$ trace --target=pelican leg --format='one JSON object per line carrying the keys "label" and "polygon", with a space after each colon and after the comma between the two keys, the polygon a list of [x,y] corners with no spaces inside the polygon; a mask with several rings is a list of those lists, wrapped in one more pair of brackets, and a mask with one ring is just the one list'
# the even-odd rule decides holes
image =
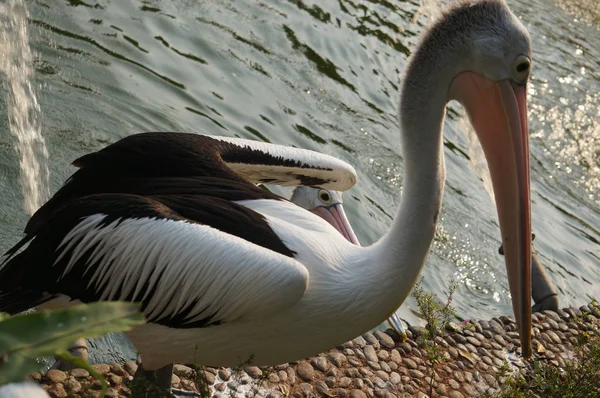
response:
{"label": "pelican leg", "polygon": [[143,368],[143,362],[138,367],[134,376],[131,388],[132,398],[141,398],[190,397],[200,397],[201,395],[195,392],[171,388],[171,384],[174,364],[169,364],[153,371],[147,370]]}

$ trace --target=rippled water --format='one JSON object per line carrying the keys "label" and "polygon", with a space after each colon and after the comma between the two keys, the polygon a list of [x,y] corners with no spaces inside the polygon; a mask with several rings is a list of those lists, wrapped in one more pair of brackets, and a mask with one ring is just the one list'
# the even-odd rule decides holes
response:
{"label": "rippled water", "polygon": [[[55,191],[74,169],[68,165],[74,159],[132,133],[151,130],[191,131],[250,138],[307,148],[334,155],[354,165],[359,175],[359,184],[344,196],[348,215],[362,244],[372,243],[385,232],[395,211],[402,182],[402,165],[396,119],[398,76],[430,13],[419,11],[418,1],[363,0],[315,1],[192,1],[39,0],[27,2],[30,13],[30,42],[35,54],[35,82],[43,117],[43,134],[48,144],[51,192]],[[536,250],[560,292],[562,305],[580,304],[599,294],[600,270],[600,15],[594,1],[508,1],[533,35],[534,67],[530,89],[530,112],[533,218]],[[448,178],[443,206],[443,214],[432,252],[424,271],[424,288],[441,294],[453,276],[461,282],[454,301],[461,317],[484,317],[512,313],[503,259],[498,253],[500,240],[495,207],[482,181],[486,179],[480,150],[463,120],[461,106],[451,103],[445,126],[445,152]],[[17,241],[27,218],[20,189],[19,162],[6,119],[6,104],[0,101],[0,249],[6,249]],[[411,298],[398,314],[412,322],[416,320],[409,310],[415,306]]]}

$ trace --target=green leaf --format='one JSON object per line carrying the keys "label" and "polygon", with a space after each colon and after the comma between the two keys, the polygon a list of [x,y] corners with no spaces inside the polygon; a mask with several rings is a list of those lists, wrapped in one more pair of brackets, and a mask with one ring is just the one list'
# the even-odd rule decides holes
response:
{"label": "green leaf", "polygon": [[56,355],[64,360],[69,362],[75,365],[80,368],[86,369],[90,374],[91,376],[100,381],[101,385],[101,397],[104,397],[108,390],[108,385],[105,379],[104,375],[97,371],[86,361],[81,358],[74,356],[67,352],[61,352]]}
{"label": "green leaf", "polygon": [[89,304],[82,304],[65,309],[42,311],[14,316],[0,323],[0,385],[9,382],[23,380],[32,369],[29,365],[25,366],[25,358],[32,358],[66,352],[67,348],[77,339],[83,337],[99,337],[110,332],[121,332],[129,330],[134,326],[145,322],[145,318],[139,311],[139,304],[120,302],[100,302]]}

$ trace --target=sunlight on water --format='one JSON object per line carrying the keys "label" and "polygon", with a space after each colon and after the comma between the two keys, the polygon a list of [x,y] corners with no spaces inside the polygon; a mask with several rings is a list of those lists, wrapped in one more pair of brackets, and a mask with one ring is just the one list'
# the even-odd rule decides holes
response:
{"label": "sunlight on water", "polygon": [[7,92],[6,97],[6,106],[11,133],[18,139],[15,147],[20,157],[21,182],[24,208],[28,214],[33,214],[49,196],[49,188],[48,153],[44,139],[41,133],[41,111],[35,93],[32,80],[34,75],[33,60],[33,55],[28,42],[28,12],[23,0],[9,0],[0,4],[0,47],[2,52],[0,59],[0,69],[5,75]]}

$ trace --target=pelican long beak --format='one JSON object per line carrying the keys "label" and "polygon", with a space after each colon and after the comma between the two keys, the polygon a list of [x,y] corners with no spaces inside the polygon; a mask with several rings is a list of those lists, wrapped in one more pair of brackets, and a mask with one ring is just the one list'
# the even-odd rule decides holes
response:
{"label": "pelican long beak", "polygon": [[347,240],[356,245],[360,245],[356,236],[353,231],[345,214],[342,204],[336,204],[329,206],[321,206],[314,209],[311,211],[329,223],[341,233]]}
{"label": "pelican long beak", "polygon": [[483,148],[492,180],[501,232],[513,308],[520,336],[523,357],[528,358],[532,355],[531,342],[531,218],[528,133],[526,87],[507,80],[494,82],[474,72],[463,72],[456,76],[450,88],[450,94],[464,106]]}

